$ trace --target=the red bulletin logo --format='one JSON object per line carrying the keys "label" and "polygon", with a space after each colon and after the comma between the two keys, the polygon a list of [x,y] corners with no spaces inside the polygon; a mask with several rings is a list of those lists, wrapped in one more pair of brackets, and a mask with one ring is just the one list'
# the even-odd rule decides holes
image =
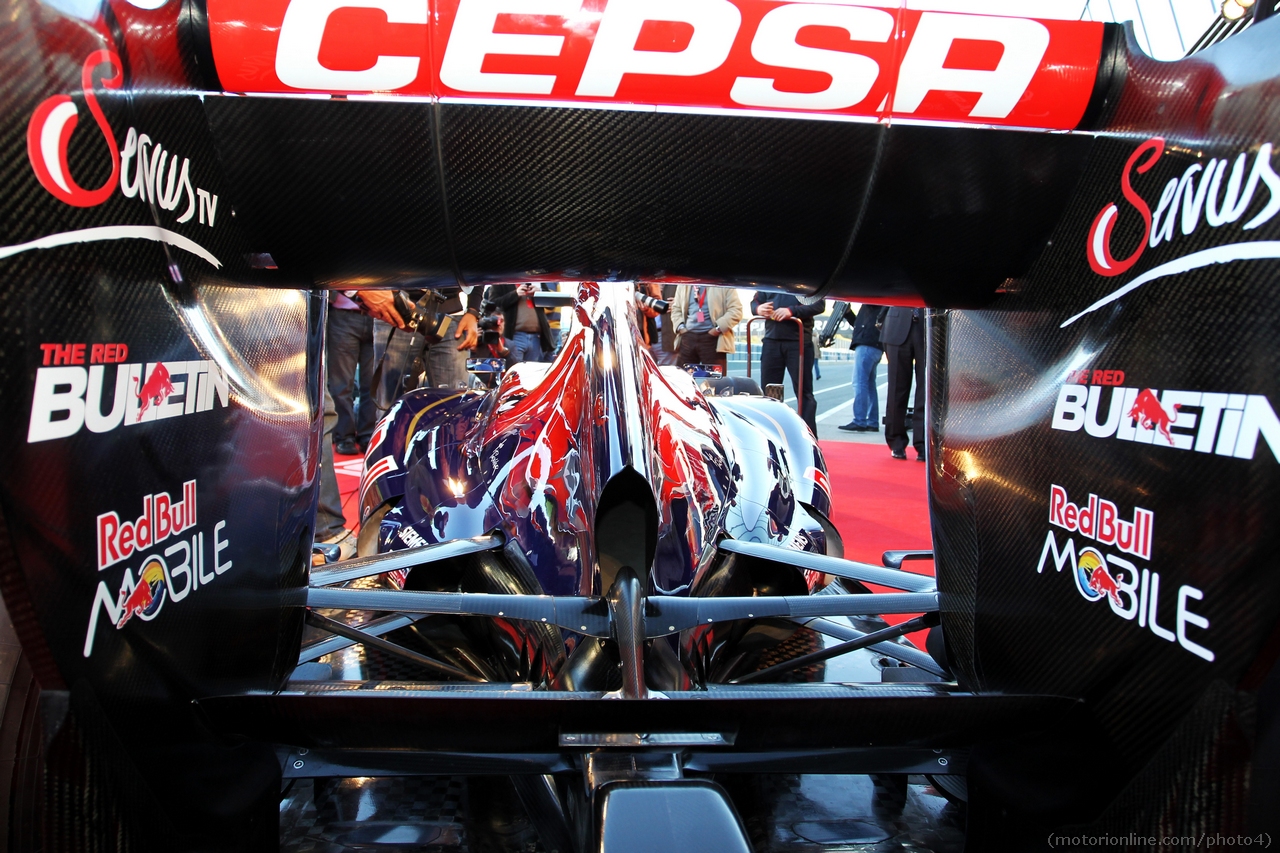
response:
{"label": "the red bulletin logo", "polygon": [[1101,49],[1102,25],[1093,22],[1042,20],[836,4],[766,0],[437,0],[208,0],[210,35],[219,78],[228,90],[250,92],[373,92],[482,102],[499,100],[550,101],[569,106],[646,105],[695,112],[782,110],[803,114],[952,121],[1062,129],[1075,128],[1091,96]]}

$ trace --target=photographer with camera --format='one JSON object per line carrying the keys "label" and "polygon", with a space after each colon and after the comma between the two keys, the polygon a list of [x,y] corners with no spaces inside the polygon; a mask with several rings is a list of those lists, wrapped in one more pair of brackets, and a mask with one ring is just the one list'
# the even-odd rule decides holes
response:
{"label": "photographer with camera", "polygon": [[489,286],[486,296],[503,314],[504,340],[509,353],[507,362],[509,366],[524,361],[542,361],[544,355],[553,352],[554,345],[545,309],[535,307],[532,296],[541,290],[549,290],[548,286],[527,282],[516,285],[511,284]]}
{"label": "photographer with camera", "polygon": [[479,294],[469,287],[454,286],[432,290],[399,291],[389,290],[348,291],[347,295],[360,302],[365,311],[375,318],[374,338],[375,360],[381,367],[381,380],[373,391],[379,406],[384,409],[389,408],[401,394],[418,386],[419,376],[426,374],[425,387],[465,388],[469,379],[465,360],[478,341]]}
{"label": "photographer with camera", "polygon": [[660,349],[659,326],[659,318],[669,312],[669,304],[661,298],[661,287],[656,283],[638,282],[635,286],[634,298],[637,306],[636,319],[641,332],[643,343],[652,353],[655,346]]}

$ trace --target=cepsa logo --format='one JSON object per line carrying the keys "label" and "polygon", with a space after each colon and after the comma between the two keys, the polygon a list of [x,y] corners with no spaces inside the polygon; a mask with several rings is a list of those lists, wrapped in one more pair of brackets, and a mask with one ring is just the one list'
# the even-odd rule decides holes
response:
{"label": "cepsa logo", "polygon": [[[41,343],[43,366],[37,368],[28,431],[28,444],[69,437],[86,427],[93,433],[106,433],[118,428],[202,412],[229,405],[230,383],[226,372],[211,360],[124,363],[130,349],[123,343]],[[114,380],[109,378],[108,369],[114,370]]]}
{"label": "cepsa logo", "polygon": [[[100,579],[92,605],[83,650],[85,659],[92,655],[100,617],[104,616],[119,631],[135,617],[142,622],[150,622],[158,616],[167,602],[178,603],[202,589],[233,568],[233,561],[223,557],[230,543],[225,534],[226,521],[217,521],[207,540],[205,531],[197,531],[197,480],[183,483],[179,499],[162,492],[145,496],[141,502],[142,514],[132,521],[122,521],[116,511],[100,514],[97,519],[97,565],[100,572],[133,556],[141,557],[136,574],[127,566],[118,583]],[[175,540],[161,552],[145,554],[170,539]]]}
{"label": "cepsa logo", "polygon": [[1211,626],[1208,619],[1192,610],[1189,602],[1204,600],[1204,592],[1190,585],[1180,585],[1175,597],[1173,628],[1168,627],[1168,602],[1161,618],[1161,575],[1147,567],[1140,568],[1127,558],[1111,553],[1113,549],[1147,562],[1151,560],[1155,513],[1134,506],[1132,520],[1123,520],[1116,504],[1091,493],[1084,504],[1072,503],[1064,487],[1054,484],[1050,486],[1049,524],[1106,547],[1083,546],[1078,549],[1073,535],[1065,536],[1061,547],[1053,530],[1048,530],[1036,570],[1041,575],[1051,558],[1057,573],[1069,567],[1077,591],[1088,602],[1098,602],[1105,599],[1115,615],[1149,629],[1159,639],[1176,644],[1210,663],[1215,659],[1214,652],[1200,644],[1188,634],[1188,627],[1206,631]]}
{"label": "cepsa logo", "polygon": [[386,92],[457,100],[534,99],[595,108],[612,103],[666,106],[692,112],[787,110],[805,113],[963,121],[1067,129],[1075,127],[1088,104],[1100,54],[1102,27],[1093,22],[1040,20],[772,0],[472,0],[208,0],[210,35],[219,78],[228,90],[250,92]]}
{"label": "cepsa logo", "polygon": [[61,94],[45,99],[32,114],[27,131],[28,156],[38,181],[52,195],[67,204],[77,207],[91,207],[105,203],[118,186],[123,196],[158,206],[165,211],[176,211],[185,200],[185,208],[176,218],[176,223],[186,223],[198,214],[199,223],[214,227],[219,196],[192,186],[190,158],[178,156],[133,127],[128,129],[123,150],[120,149],[99,103],[94,84],[95,73],[104,68],[109,71],[101,76],[101,85],[108,89],[119,89],[123,74],[119,57],[113,51],[101,50],[89,55],[82,68],[82,83],[84,99],[102,135],[112,166],[111,174],[103,185],[90,191],[80,187],[71,173],[68,157],[68,146],[79,119],[78,107],[69,95]]}
{"label": "cepsa logo", "polygon": [[1116,439],[1155,446],[1253,460],[1261,436],[1275,458],[1280,458],[1280,423],[1268,399],[1264,395],[1127,387],[1120,385],[1126,375],[1120,370],[1086,370],[1073,373],[1058,394],[1051,425],[1054,430],[1084,433],[1097,439]]}

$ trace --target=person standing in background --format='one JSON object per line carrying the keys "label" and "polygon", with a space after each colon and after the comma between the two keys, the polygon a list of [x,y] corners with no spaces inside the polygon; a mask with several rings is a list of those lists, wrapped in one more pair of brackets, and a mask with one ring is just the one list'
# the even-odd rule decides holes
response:
{"label": "person standing in background", "polygon": [[[552,362],[559,351],[561,340],[562,311],[558,308],[545,311],[547,317],[551,343],[551,347],[544,351],[542,360],[546,362]],[[549,292],[560,292],[560,283],[555,283],[544,284],[543,289]],[[576,283],[571,286],[576,289]]]}
{"label": "person standing in background", "polygon": [[842,430],[857,432],[875,432],[879,430],[879,406],[876,382],[876,368],[884,354],[880,339],[882,326],[889,310],[887,306],[864,304],[850,322],[853,327],[850,347],[854,352],[853,382],[854,386],[853,415],[850,423],[838,426]]}
{"label": "person standing in background", "polygon": [[534,283],[526,282],[519,284],[494,285],[489,288],[488,297],[504,314],[504,334],[509,352],[508,366],[525,361],[542,361],[544,353],[553,352],[553,346],[549,323],[545,310],[534,305],[533,296],[546,286]]}
{"label": "person standing in background", "polygon": [[[324,391],[323,435],[321,445],[320,485],[317,503],[313,541],[312,566],[321,565],[330,561],[323,551],[328,551],[333,557],[333,561],[349,559],[356,555],[357,537],[347,528],[334,465],[334,448],[330,437],[337,420],[337,413],[326,380]],[[328,546],[318,553],[315,546]]]}
{"label": "person standing in background", "polygon": [[677,365],[682,366],[690,364],[716,364],[727,374],[727,353],[734,351],[734,329],[742,317],[742,304],[737,292],[731,288],[709,287],[702,285],[681,285],[677,287],[668,315],[677,336]]}
{"label": "person standing in background", "polygon": [[[656,354],[660,349],[659,311],[644,304],[636,299],[636,319],[644,345],[656,359]],[[659,286],[655,283],[638,282],[635,286],[635,292],[637,296],[642,294],[654,299],[661,299],[661,291]]]}
{"label": "person standing in background", "polygon": [[810,336],[810,343],[812,344],[814,355],[814,362],[813,367],[815,380],[820,380],[822,376],[820,368],[821,354],[820,334],[815,325]]}
{"label": "person standing in background", "polygon": [[914,407],[911,429],[911,440],[919,461],[925,461],[924,411],[925,366],[926,362],[923,308],[892,307],[887,313],[881,333],[881,342],[885,345],[888,358],[888,377],[885,438],[894,459],[906,459],[905,450],[908,442],[906,419],[907,403],[914,371],[915,384]]}
{"label": "person standing in background", "polygon": [[[659,328],[660,346],[650,349],[656,361],[660,366],[674,366],[678,365],[677,344],[678,339],[671,313],[667,313],[656,318]],[[669,284],[661,287],[661,298],[669,303],[673,303],[678,286]]]}
{"label": "person standing in background", "polygon": [[[814,318],[825,311],[825,300],[821,299],[811,304],[803,304],[795,296],[757,291],[752,302],[752,313],[768,319],[761,350],[760,373],[762,385],[781,383],[786,373],[790,373],[794,391],[800,396],[801,377],[803,377],[802,417],[816,438],[816,400],[812,388],[813,347],[806,344],[813,339]],[[801,335],[804,335],[804,365],[800,364]],[[801,320],[803,325],[795,323],[795,319]]]}
{"label": "person standing in background", "polygon": [[[378,406],[385,411],[410,387],[416,387],[417,376],[425,374],[425,387],[465,388],[469,380],[466,364],[467,357],[477,344],[480,292],[470,287],[448,287],[438,289],[445,301],[439,307],[452,318],[442,340],[431,344],[423,333],[410,331],[395,306],[395,292],[388,290],[367,290],[350,292],[374,318],[374,348],[376,361],[383,366],[379,387],[374,390]],[[404,293],[411,301],[419,299],[424,291],[412,290]]]}
{"label": "person standing in background", "polygon": [[376,424],[377,414],[371,394],[371,380],[374,370],[373,321],[355,300],[339,292],[331,292],[327,325],[326,352],[328,367],[328,390],[335,406],[337,419],[332,435],[337,453],[354,456],[366,446]]}

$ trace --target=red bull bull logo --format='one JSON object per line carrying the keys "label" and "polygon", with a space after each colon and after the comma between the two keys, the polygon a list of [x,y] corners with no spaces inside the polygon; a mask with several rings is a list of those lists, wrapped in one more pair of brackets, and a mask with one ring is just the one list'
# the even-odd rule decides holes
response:
{"label": "red bull bull logo", "polygon": [[1127,416],[1147,430],[1158,429],[1167,443],[1172,444],[1173,440],[1169,429],[1170,425],[1176,421],[1178,412],[1182,405],[1174,402],[1172,415],[1166,411],[1159,400],[1150,389],[1144,389],[1139,392]]}
{"label": "red bull bull logo", "polygon": [[146,382],[142,384],[137,393],[139,404],[139,410],[134,422],[140,422],[149,406],[159,404],[174,393],[174,387],[167,369],[163,363],[157,363],[151,371],[150,375]]}
{"label": "red bull bull logo", "polygon": [[120,590],[118,603],[120,615],[116,623],[117,630],[121,628],[134,616],[144,621],[150,621],[159,613],[167,597],[167,569],[161,557],[153,554],[139,571],[138,579],[131,590],[126,585]]}
{"label": "red bull bull logo", "polygon": [[1083,596],[1091,600],[1099,600],[1105,596],[1117,607],[1124,607],[1117,581],[1108,568],[1105,556],[1095,548],[1083,548],[1077,558],[1077,582]]}

